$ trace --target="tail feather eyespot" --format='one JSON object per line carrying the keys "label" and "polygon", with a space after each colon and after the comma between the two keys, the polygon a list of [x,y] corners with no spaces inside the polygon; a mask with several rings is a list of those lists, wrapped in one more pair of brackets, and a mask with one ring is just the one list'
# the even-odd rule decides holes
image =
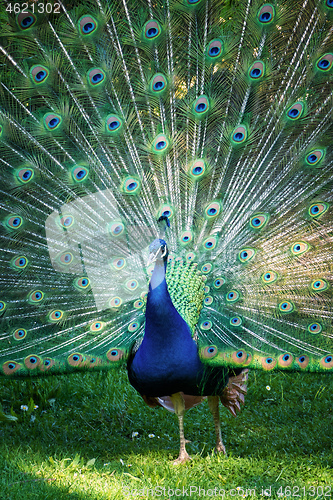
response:
{"label": "tail feather eyespot", "polygon": [[320,360],[320,364],[322,368],[327,369],[332,369],[333,367],[333,354],[330,354],[325,356]]}
{"label": "tail feather eyespot", "polygon": [[319,167],[325,155],[325,150],[323,149],[315,149],[308,153],[305,159],[307,165],[311,167],[315,167],[313,166]]}
{"label": "tail feather eyespot", "polygon": [[203,349],[201,354],[202,358],[207,359],[211,359],[217,356],[218,352],[218,350],[216,346],[214,345],[210,345],[212,346],[208,346]]}
{"label": "tail feather eyespot", "polygon": [[26,338],[27,334],[27,331],[25,329],[21,328],[17,329],[16,329],[13,334],[13,338],[18,341],[20,341]]}
{"label": "tail feather eyespot", "polygon": [[256,249],[252,248],[245,248],[239,252],[238,256],[238,260],[242,263],[244,264],[248,262],[254,257],[256,253]]}
{"label": "tail feather eyespot", "polygon": [[106,132],[110,134],[115,134],[119,132],[122,128],[123,124],[122,120],[118,116],[114,114],[109,114],[106,118],[105,122]]}
{"label": "tail feather eyespot", "polygon": [[333,63],[333,54],[331,53],[326,53],[317,61],[316,66],[320,71],[325,72],[329,71],[332,67]]}
{"label": "tail feather eyespot", "polygon": [[150,91],[154,94],[159,95],[164,93],[167,88],[168,82],[166,77],[162,73],[158,73],[153,76],[153,77],[150,82],[150,87],[149,85]]}
{"label": "tail feather eyespot", "polygon": [[287,111],[287,118],[293,121],[295,121],[302,117],[302,116],[304,112],[304,106],[303,102],[299,101],[298,101],[290,107]]}
{"label": "tail feather eyespot", "polygon": [[197,181],[201,179],[205,174],[207,168],[204,160],[198,159],[191,166],[189,170],[189,174],[193,180]]}
{"label": "tail feather eyespot", "polygon": [[270,356],[266,357],[261,358],[261,364],[264,370],[270,371],[270,370],[274,369],[277,363],[276,359]]}
{"label": "tail feather eyespot", "polygon": [[216,61],[218,59],[223,55],[224,45],[223,47],[223,42],[220,38],[216,38],[209,43],[206,50],[206,54],[208,58],[208,59]]}
{"label": "tail feather eyespot", "polygon": [[196,118],[201,118],[205,116],[208,112],[210,109],[210,102],[207,96],[205,95],[200,95],[194,102],[192,108],[194,114]]}
{"label": "tail feather eyespot", "polygon": [[294,360],[293,356],[289,353],[285,353],[285,354],[280,355],[278,359],[278,365],[281,367],[288,367],[292,365]]}
{"label": "tail feather eyespot", "polygon": [[30,77],[33,82],[37,85],[38,85],[42,84],[46,82],[49,76],[49,71],[47,67],[40,65],[36,65],[30,68]]}
{"label": "tail feather eyespot", "polygon": [[295,307],[293,303],[290,301],[286,300],[282,302],[281,302],[278,307],[279,311],[283,313],[291,313],[293,310],[294,312]]}
{"label": "tail feather eyespot", "polygon": [[296,362],[300,367],[302,369],[306,369],[310,361],[309,357],[305,355],[301,355],[296,358]]}
{"label": "tail feather eyespot", "polygon": [[319,217],[325,213],[328,209],[330,204],[323,202],[319,203],[315,203],[310,206],[308,210],[309,215],[313,218]]}
{"label": "tail feather eyespot", "polygon": [[46,113],[43,118],[44,125],[45,129],[51,132],[52,132],[59,128],[62,122],[62,117],[59,115],[55,113]]}
{"label": "tail feather eyespot", "polygon": [[85,359],[83,355],[79,353],[74,353],[70,355],[69,355],[67,359],[69,365],[73,367],[82,367],[84,363]]}
{"label": "tail feather eyespot", "polygon": [[86,36],[90,35],[94,33],[98,27],[98,24],[96,19],[90,15],[85,15],[80,18],[78,23],[79,31],[81,35]]}
{"label": "tail feather eyespot", "polygon": [[270,4],[264,4],[259,10],[257,16],[259,23],[266,25],[270,24],[274,20],[275,12],[274,6]]}
{"label": "tail feather eyespot", "polygon": [[291,251],[293,255],[301,255],[308,251],[310,249],[310,245],[309,244],[305,242],[300,241],[295,243],[294,243],[292,247],[291,246]]}
{"label": "tail feather eyespot", "polygon": [[263,78],[265,74],[265,64],[261,61],[257,61],[251,65],[248,71],[249,78],[253,81],[257,81]]}
{"label": "tail feather eyespot", "polygon": [[25,11],[27,12],[21,12],[16,16],[17,23],[20,29],[25,30],[27,30],[31,28],[35,25],[37,21],[37,17],[31,12],[29,11]]}
{"label": "tail feather eyespot", "polygon": [[32,370],[33,370],[40,366],[41,362],[41,358],[39,356],[35,355],[29,355],[24,359],[24,363],[27,369]]}
{"label": "tail feather eyespot", "polygon": [[23,368],[21,364],[14,361],[7,361],[2,365],[2,369],[5,375],[13,375],[17,372],[21,370]]}
{"label": "tail feather eyespot", "polygon": [[152,20],[147,22],[146,22],[143,28],[143,36],[146,41],[156,41],[160,36],[162,32],[162,29],[160,23],[156,20]]}
{"label": "tail feather eyespot", "polygon": [[122,349],[116,348],[112,348],[107,352],[106,356],[109,361],[113,362],[121,360],[124,357],[125,353]]}
{"label": "tail feather eyespot", "polygon": [[91,86],[96,87],[100,85],[104,82],[105,82],[106,75],[104,71],[100,68],[93,68],[88,71],[87,76],[88,82],[89,82]]}
{"label": "tail feather eyespot", "polygon": [[245,142],[247,138],[248,134],[247,129],[245,126],[246,125],[240,125],[233,130],[231,137],[232,144],[237,145]]}
{"label": "tail feather eyespot", "polygon": [[170,143],[166,135],[164,134],[160,134],[155,137],[155,138],[152,145],[152,152],[158,154],[166,153],[170,145]]}

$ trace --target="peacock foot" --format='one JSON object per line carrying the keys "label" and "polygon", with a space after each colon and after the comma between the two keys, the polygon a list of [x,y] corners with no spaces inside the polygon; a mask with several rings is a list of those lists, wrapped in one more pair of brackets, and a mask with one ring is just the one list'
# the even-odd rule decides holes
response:
{"label": "peacock foot", "polygon": [[216,453],[222,453],[226,456],[227,456],[226,449],[223,443],[221,442],[217,443],[217,444],[215,449]]}
{"label": "peacock foot", "polygon": [[192,459],[191,458],[189,454],[188,454],[186,450],[185,451],[181,451],[178,458],[173,462],[174,465],[178,465],[184,463]]}

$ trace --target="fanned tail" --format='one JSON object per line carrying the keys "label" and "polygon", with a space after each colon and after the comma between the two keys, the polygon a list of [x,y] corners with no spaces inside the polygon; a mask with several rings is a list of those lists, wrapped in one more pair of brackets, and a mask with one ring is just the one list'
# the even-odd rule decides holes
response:
{"label": "fanned tail", "polygon": [[127,360],[133,345],[143,337],[147,286],[152,270],[146,267],[147,247],[160,233],[158,218],[167,216],[171,226],[165,232],[170,254],[168,287],[177,307],[191,326],[203,362],[237,368],[284,369],[315,371],[333,370],[332,318],[332,208],[333,204],[332,103],[333,28],[331,2],[285,0],[279,4],[239,1],[235,7],[213,0],[152,2],[148,1],[73,1],[70,7],[57,1],[51,13],[39,14],[31,4],[26,12],[1,11],[0,154],[1,239],[0,276],[0,373],[7,376],[51,373],[114,367]]}

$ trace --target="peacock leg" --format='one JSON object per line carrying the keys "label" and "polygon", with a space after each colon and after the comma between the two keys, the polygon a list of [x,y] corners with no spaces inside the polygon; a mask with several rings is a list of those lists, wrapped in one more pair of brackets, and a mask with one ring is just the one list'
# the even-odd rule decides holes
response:
{"label": "peacock leg", "polygon": [[171,395],[171,400],[173,404],[175,412],[177,415],[179,420],[180,442],[180,451],[178,459],[173,463],[175,464],[184,463],[192,458],[189,455],[186,450],[186,443],[189,442],[185,439],[184,432],[184,424],[185,404],[184,400],[181,394],[179,392]]}
{"label": "peacock leg", "polygon": [[219,453],[223,452],[226,456],[226,450],[224,445],[222,441],[219,412],[219,396],[208,396],[208,402],[209,408],[213,416],[215,429],[216,439],[216,451]]}

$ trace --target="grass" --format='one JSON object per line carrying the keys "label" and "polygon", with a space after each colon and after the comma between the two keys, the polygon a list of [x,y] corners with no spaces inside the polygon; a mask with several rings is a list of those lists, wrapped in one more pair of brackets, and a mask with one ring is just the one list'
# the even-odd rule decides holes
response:
{"label": "grass", "polygon": [[[128,383],[126,373],[109,373],[81,374],[20,381],[1,381],[0,399],[4,413],[18,417],[17,421],[0,421],[0,500],[32,499],[51,500],[100,500],[164,498],[224,498],[243,498],[279,498],[324,499],[333,498],[333,413],[332,398],[333,380],[330,375],[250,372],[248,397],[242,413],[235,419],[222,407],[222,433],[229,457],[217,456],[214,452],[215,439],[212,420],[206,403],[188,412],[185,421],[186,437],[192,442],[186,445],[193,460],[186,465],[174,466],[173,461],[178,455],[178,423],[176,417],[162,408],[150,409]],[[29,410],[20,409],[25,404]]]}

